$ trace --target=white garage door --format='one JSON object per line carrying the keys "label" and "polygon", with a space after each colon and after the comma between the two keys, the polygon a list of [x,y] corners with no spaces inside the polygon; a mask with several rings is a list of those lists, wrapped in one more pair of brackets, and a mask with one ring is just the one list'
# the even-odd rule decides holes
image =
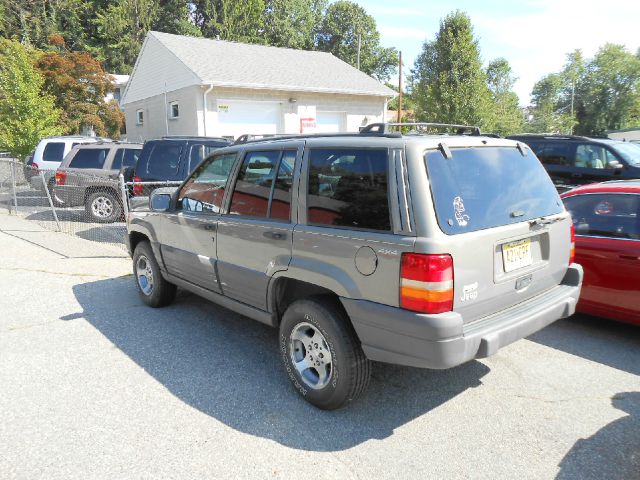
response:
{"label": "white garage door", "polygon": [[337,133],[343,131],[343,124],[344,112],[324,112],[318,111],[316,115],[316,132],[321,133]]}
{"label": "white garage door", "polygon": [[235,138],[243,134],[276,134],[280,123],[281,113],[281,107],[279,102],[258,102],[230,101],[220,100],[217,102],[218,116],[218,126],[215,133],[216,136],[232,136]]}

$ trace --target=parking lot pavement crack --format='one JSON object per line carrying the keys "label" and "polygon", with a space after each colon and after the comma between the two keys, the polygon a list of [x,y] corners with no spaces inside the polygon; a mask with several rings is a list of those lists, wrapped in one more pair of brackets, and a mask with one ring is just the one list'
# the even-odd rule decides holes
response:
{"label": "parking lot pavement crack", "polygon": [[554,404],[585,400],[609,400],[612,398],[609,396],[581,396],[564,398],[552,399],[545,398],[525,395],[514,395],[514,397],[529,400],[533,400],[545,403]]}
{"label": "parking lot pavement crack", "polygon": [[68,272],[59,272],[41,269],[32,269],[17,267],[0,267],[0,271],[21,271],[35,273],[43,273],[47,274],[74,277],[88,277],[104,279],[111,278],[113,277],[109,275],[104,275],[92,273]]}

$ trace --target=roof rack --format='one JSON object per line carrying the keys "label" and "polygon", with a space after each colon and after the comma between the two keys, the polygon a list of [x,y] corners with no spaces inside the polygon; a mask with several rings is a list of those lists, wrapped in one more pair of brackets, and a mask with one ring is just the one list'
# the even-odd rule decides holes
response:
{"label": "roof rack", "polygon": [[[234,140],[233,145],[246,143],[250,141],[278,138],[285,136],[286,135],[270,134],[242,134]],[[287,137],[296,135],[294,134],[286,134]]]}
{"label": "roof rack", "polygon": [[372,123],[363,128],[360,132],[362,134],[379,133],[377,134],[387,135],[391,133],[390,129],[394,128],[398,129],[402,127],[414,127],[418,130],[425,131],[429,129],[455,129],[457,135],[467,135],[480,136],[480,127],[476,126],[436,123],[431,123],[415,122],[413,123]]}

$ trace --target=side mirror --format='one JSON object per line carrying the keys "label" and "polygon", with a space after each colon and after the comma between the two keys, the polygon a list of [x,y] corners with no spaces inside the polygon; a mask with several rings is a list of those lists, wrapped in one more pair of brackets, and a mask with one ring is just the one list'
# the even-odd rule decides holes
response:
{"label": "side mirror", "polygon": [[170,193],[154,191],[150,196],[149,205],[151,211],[158,212],[164,212],[170,209],[171,201],[171,195]]}
{"label": "side mirror", "polygon": [[623,165],[617,160],[612,160],[608,162],[607,163],[607,168],[617,170],[621,170],[623,167]]}

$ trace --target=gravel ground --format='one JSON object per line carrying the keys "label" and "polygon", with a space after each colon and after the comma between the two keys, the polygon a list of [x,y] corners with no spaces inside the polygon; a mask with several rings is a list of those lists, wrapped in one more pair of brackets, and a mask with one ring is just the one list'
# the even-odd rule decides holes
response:
{"label": "gravel ground", "polygon": [[77,237],[46,231],[33,222],[0,213],[0,436],[0,475],[3,479],[182,478],[371,478],[640,479],[640,329],[582,316],[561,321],[500,351],[496,356],[445,371],[431,371],[376,364],[370,388],[358,402],[340,412],[322,412],[307,404],[294,393],[279,363],[276,331],[181,291],[173,306],[155,311],[142,305],[134,288],[130,261],[121,250],[104,248]]}

